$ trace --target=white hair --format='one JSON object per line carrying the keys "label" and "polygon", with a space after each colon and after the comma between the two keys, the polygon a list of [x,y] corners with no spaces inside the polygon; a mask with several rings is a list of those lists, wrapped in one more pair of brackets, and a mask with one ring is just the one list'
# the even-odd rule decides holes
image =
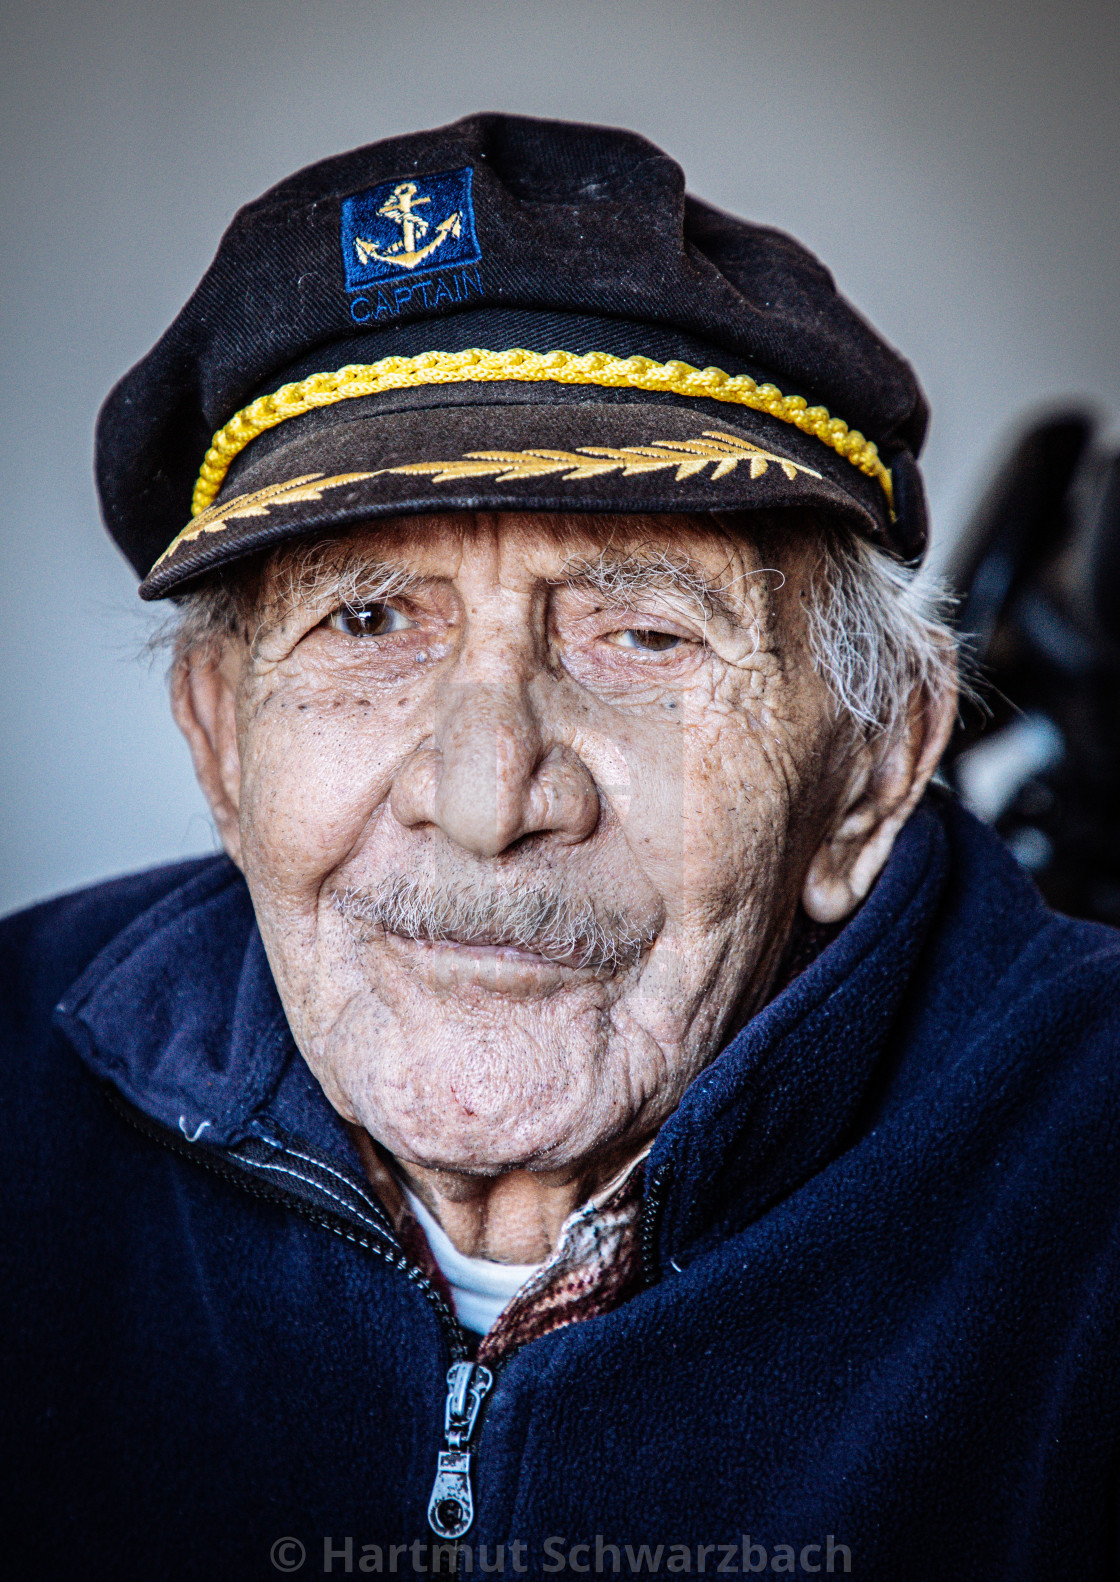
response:
{"label": "white hair", "polygon": [[934,578],[900,562],[886,552],[849,532],[827,532],[807,605],[809,647],[817,670],[827,682],[838,711],[848,717],[862,736],[894,735],[916,694],[937,698],[955,690],[959,684],[958,639],[949,621],[953,601]]}
{"label": "white hair", "polygon": [[[949,621],[951,601],[937,582],[831,520],[774,511],[742,525],[757,528],[760,544],[778,559],[791,531],[809,531],[820,549],[805,600],[809,649],[816,669],[829,687],[838,718],[847,718],[860,738],[890,737],[897,731],[917,693],[940,698],[958,685],[958,640]],[[331,609],[385,599],[406,592],[413,579],[408,572],[341,559],[342,540],[318,540],[309,545],[284,546],[269,595],[270,610],[295,600],[324,602],[323,615]],[[180,597],[171,616],[152,640],[152,648],[171,649],[173,666],[190,653],[217,649],[227,637],[238,634],[251,643],[261,617],[254,594],[260,577],[235,567]],[[666,577],[680,578],[683,569],[665,562]]]}

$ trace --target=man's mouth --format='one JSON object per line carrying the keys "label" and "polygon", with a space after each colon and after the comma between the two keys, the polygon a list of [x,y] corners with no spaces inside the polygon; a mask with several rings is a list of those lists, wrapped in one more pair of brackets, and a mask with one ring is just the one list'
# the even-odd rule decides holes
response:
{"label": "man's mouth", "polygon": [[390,953],[429,989],[437,993],[460,993],[466,990],[482,990],[516,999],[543,998],[581,983],[610,980],[618,968],[587,966],[580,955],[562,956],[504,942],[494,942],[481,939],[427,938],[385,931],[381,934]]}
{"label": "man's mouth", "polygon": [[482,936],[460,938],[452,935],[436,937],[386,930],[393,938],[432,950],[444,949],[485,960],[506,960],[547,967],[556,966],[597,976],[613,975],[589,963],[586,949],[575,947],[564,950],[545,944],[537,946]]}

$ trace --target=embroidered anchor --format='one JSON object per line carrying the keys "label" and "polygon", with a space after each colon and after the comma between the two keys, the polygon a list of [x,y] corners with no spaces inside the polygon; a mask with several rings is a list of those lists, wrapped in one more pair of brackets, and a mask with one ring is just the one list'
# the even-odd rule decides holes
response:
{"label": "embroidered anchor", "polygon": [[430,222],[415,212],[416,208],[431,201],[428,196],[417,196],[419,189],[415,182],[403,182],[396,186],[388,199],[376,212],[401,227],[403,236],[383,252],[372,242],[359,237],[354,240],[355,250],[361,263],[366,266],[373,260],[411,270],[437,250],[450,237],[457,239],[461,236],[462,212],[455,211],[440,222],[433,239],[421,248],[416,247],[417,239],[424,237],[430,228]]}

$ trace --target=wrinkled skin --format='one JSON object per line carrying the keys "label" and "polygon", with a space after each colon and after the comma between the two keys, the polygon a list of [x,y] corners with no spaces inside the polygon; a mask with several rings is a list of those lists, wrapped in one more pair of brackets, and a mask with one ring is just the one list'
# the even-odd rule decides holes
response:
{"label": "wrinkled skin", "polygon": [[[337,563],[373,562],[411,574],[406,592],[375,607],[363,635],[326,590],[292,602],[267,568],[253,641],[230,640],[219,660],[188,659],[175,677],[174,704],[227,849],[245,873],[276,982],[298,1046],[335,1109],[393,1155],[463,1250],[517,1263],[546,1255],[566,1214],[651,1139],[695,1076],[767,997],[800,901],[818,921],[844,918],[867,892],[935,765],[952,718],[952,700],[916,699],[898,741],[862,747],[840,721],[807,652],[803,611],[813,545],[804,542],[767,571],[748,540],[705,519],[488,516],[405,519],[348,537]],[[388,877],[422,877],[486,897],[535,886],[592,906],[641,941],[635,958],[590,967],[548,951],[486,942],[407,938],[362,919],[361,902]],[[689,576],[618,578],[605,589],[586,573],[604,549],[608,561],[647,567],[664,550]]]}

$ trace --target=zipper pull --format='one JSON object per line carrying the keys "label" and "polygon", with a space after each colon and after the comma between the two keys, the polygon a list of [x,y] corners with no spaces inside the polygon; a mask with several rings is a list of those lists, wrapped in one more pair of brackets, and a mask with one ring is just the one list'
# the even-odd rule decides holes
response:
{"label": "zipper pull", "polygon": [[473,1498],[470,1479],[471,1457],[469,1446],[482,1403],[493,1385],[493,1376],[487,1367],[469,1362],[459,1362],[448,1370],[445,1410],[445,1449],[438,1455],[438,1467],[427,1510],[429,1526],[438,1537],[457,1540],[468,1531],[474,1519]]}

